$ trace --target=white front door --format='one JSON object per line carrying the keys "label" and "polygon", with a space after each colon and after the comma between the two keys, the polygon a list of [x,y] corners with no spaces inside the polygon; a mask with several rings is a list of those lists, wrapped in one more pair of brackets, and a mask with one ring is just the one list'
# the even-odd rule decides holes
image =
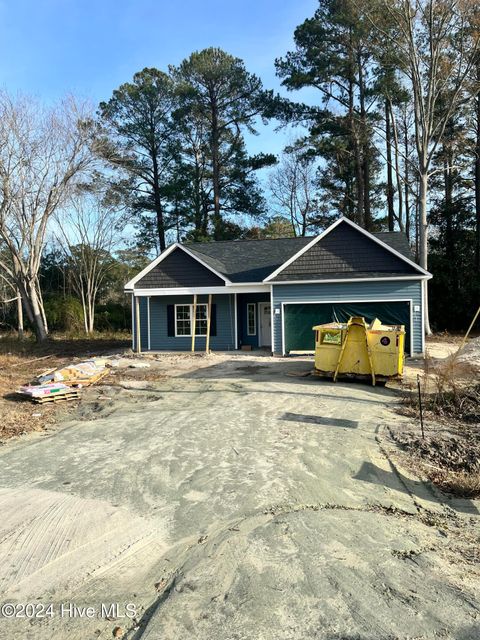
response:
{"label": "white front door", "polygon": [[259,314],[260,324],[259,341],[259,345],[264,347],[269,346],[271,347],[271,307],[270,303],[259,303]]}

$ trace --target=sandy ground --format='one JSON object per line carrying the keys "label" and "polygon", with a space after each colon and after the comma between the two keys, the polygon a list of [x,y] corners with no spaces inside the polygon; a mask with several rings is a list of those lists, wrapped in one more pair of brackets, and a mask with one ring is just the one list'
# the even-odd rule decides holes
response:
{"label": "sandy ground", "polygon": [[[400,394],[394,389],[332,383],[301,375],[311,369],[311,359],[279,359],[250,354],[208,356],[161,356],[144,375],[117,371],[109,385],[89,389],[78,409],[56,430],[15,439],[0,449],[0,602],[52,604],[53,615],[33,620],[0,620],[0,638],[7,640],[82,640],[118,637],[141,640],[261,640],[318,638],[331,640],[432,639],[473,640],[480,637],[480,573],[475,553],[480,535],[478,502],[445,498],[394,463],[385,427],[400,418],[394,410]],[[119,615],[127,602],[136,606],[135,619],[116,617],[101,610],[101,604],[119,603]],[[93,607],[93,617],[81,615],[85,606]]]}

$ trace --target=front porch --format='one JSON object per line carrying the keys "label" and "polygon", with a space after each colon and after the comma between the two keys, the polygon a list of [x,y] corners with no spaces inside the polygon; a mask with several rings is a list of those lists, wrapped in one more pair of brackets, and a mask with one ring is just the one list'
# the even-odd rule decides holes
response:
{"label": "front porch", "polygon": [[[132,295],[132,349],[137,352],[148,351],[189,351],[200,352],[209,350],[220,351],[231,351],[241,349],[245,344],[255,348],[272,348],[272,315],[270,290],[258,291],[246,291],[242,288],[241,292],[227,293],[210,293],[206,291],[189,294],[184,293],[163,295],[147,295],[143,292]],[[207,341],[208,327],[210,336]]]}

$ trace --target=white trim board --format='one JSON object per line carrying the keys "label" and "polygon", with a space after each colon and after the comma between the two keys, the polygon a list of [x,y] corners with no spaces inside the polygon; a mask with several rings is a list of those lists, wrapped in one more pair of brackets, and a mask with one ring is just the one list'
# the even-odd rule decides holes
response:
{"label": "white trim board", "polygon": [[245,287],[239,287],[233,285],[206,287],[196,287],[160,288],[138,289],[128,292],[138,296],[164,296],[187,295],[191,295],[196,294],[200,295],[213,294],[222,294],[229,295],[235,293],[262,293],[270,291],[270,285],[263,284],[253,285],[246,292]]}
{"label": "white trim board", "polygon": [[133,289],[135,284],[144,276],[173,252],[177,248],[183,251],[226,283],[230,283],[230,280],[209,265],[196,255],[189,250],[183,245],[179,243],[174,243],[164,251],[146,267],[126,284],[124,288],[126,291]]}
{"label": "white trim board", "polygon": [[402,276],[388,277],[366,278],[352,278],[330,279],[302,280],[280,281],[274,281],[270,284],[274,286],[290,285],[313,284],[347,283],[354,282],[366,282],[385,281],[422,280],[428,280],[432,278],[431,276],[414,275],[416,276]]}
{"label": "white trim board", "polygon": [[413,267],[421,274],[431,278],[431,274],[396,250],[355,223],[345,217],[341,217],[290,258],[263,280],[263,282],[269,282],[318,242],[332,231],[343,222],[348,224],[358,231],[402,260],[409,265]]}
{"label": "white trim board", "polygon": [[380,303],[405,302],[409,303],[410,329],[410,357],[415,353],[413,349],[413,333],[414,329],[413,320],[413,298],[402,298],[400,299],[382,299],[344,300],[311,300],[301,301],[281,302],[281,330],[282,342],[281,346],[282,350],[282,355],[286,356],[285,345],[285,312],[284,307],[288,305],[303,304],[349,304],[372,303]]}

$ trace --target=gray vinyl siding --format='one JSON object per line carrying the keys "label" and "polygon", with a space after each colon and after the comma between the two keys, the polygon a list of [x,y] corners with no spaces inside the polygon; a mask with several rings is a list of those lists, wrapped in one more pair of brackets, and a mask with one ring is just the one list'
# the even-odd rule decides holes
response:
{"label": "gray vinyl siding", "polygon": [[[409,280],[407,281],[382,281],[312,284],[273,285],[272,294],[272,301],[274,309],[274,353],[282,354],[282,303],[296,302],[349,301],[390,301],[404,299],[412,299],[412,306],[413,326],[411,327],[413,339],[413,353],[423,353],[423,337],[421,280]],[[420,306],[420,311],[415,312],[413,308],[416,304]]]}
{"label": "gray vinyl siding", "polygon": [[[168,336],[167,305],[184,304],[193,304],[192,295],[182,295],[178,296],[150,296],[150,351],[191,351],[191,337],[183,336],[179,337]],[[234,312],[234,294],[224,295],[212,295],[212,304],[216,304],[216,321],[217,335],[210,338],[210,350],[233,350],[235,341]],[[148,350],[147,305],[147,298],[142,298],[140,316],[141,324],[142,350]],[[206,337],[196,336],[195,341],[195,351],[204,351],[206,344]],[[201,295],[197,299],[197,303],[208,303],[208,296]]]}

